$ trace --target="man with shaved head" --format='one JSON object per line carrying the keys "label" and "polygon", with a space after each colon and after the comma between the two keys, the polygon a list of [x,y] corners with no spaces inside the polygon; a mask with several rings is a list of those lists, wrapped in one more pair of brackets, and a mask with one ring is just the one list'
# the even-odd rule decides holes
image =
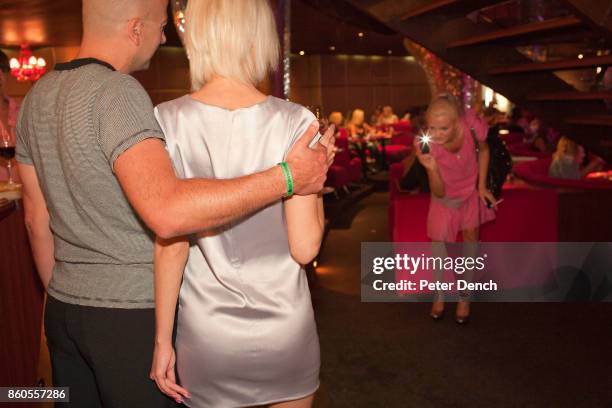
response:
{"label": "man with shaved head", "polygon": [[321,146],[311,149],[306,146],[319,128],[312,125],[286,159],[291,174],[286,176],[279,165],[257,174],[228,180],[177,179],[164,145],[164,136],[154,117],[152,104],[145,90],[129,73],[147,68],[156,48],[165,42],[164,29],[167,22],[167,0],[83,0],[83,40],[76,60],[60,64],[36,83],[25,99],[17,126],[17,157],[24,186],[23,194],[27,227],[37,268],[48,294],[45,316],[45,329],[52,362],[54,386],[70,386],[71,407],[160,407],[175,404],[160,393],[149,377],[154,340],[153,239],[156,235],[167,239],[217,227],[229,223],[281,199],[291,191],[291,176],[295,194],[308,195],[321,190],[332,153]]}

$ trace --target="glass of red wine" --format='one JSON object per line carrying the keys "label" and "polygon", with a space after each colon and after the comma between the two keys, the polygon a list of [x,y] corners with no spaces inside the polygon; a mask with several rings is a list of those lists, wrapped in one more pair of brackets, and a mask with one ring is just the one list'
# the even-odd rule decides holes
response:
{"label": "glass of red wine", "polygon": [[14,140],[11,136],[11,134],[4,129],[0,129],[0,157],[6,160],[6,165],[8,173],[8,183],[13,185],[12,170],[12,161],[15,156],[15,145]]}

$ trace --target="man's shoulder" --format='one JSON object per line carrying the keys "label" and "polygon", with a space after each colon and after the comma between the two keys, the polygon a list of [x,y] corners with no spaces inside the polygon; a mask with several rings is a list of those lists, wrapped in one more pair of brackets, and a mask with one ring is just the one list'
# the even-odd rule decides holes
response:
{"label": "man's shoulder", "polygon": [[116,71],[106,71],[104,76],[99,77],[99,81],[103,82],[103,89],[109,92],[129,93],[131,92],[146,93],[146,91],[140,82],[135,78],[133,76]]}

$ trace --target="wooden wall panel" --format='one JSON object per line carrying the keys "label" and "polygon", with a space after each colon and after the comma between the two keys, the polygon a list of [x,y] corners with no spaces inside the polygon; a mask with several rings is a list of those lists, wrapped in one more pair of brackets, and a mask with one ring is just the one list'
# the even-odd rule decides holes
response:
{"label": "wooden wall panel", "polygon": [[[425,73],[417,62],[412,58],[401,57],[355,56],[341,55],[335,56],[327,55],[325,56],[296,56],[292,58],[292,100],[305,105],[321,105],[326,113],[336,110],[346,113],[358,107],[365,109],[368,120],[376,106],[390,104],[398,114],[411,107],[427,104],[431,97]],[[316,70],[317,58],[320,63],[320,81],[318,86],[308,71]],[[316,92],[306,88],[320,86],[320,100]]]}
{"label": "wooden wall panel", "polygon": [[[348,57],[321,56],[320,60],[321,62],[321,86],[342,86],[346,84],[347,80],[347,69]],[[301,58],[293,58],[291,63],[297,65],[305,63]]]}

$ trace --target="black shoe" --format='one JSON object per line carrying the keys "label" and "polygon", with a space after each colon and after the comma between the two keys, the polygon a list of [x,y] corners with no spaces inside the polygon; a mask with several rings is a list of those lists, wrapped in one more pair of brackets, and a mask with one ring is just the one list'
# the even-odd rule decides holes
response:
{"label": "black shoe", "polygon": [[[455,314],[455,320],[457,324],[461,325],[465,325],[469,322],[470,314],[470,309],[471,308],[467,307],[468,313],[464,315]],[[463,303],[464,304],[470,305],[469,300],[459,300],[459,301],[457,305],[458,306]]]}
{"label": "black shoe", "polygon": [[469,322],[470,316],[468,315],[464,316],[457,316],[456,315],[455,320],[458,325],[467,325]]}
{"label": "black shoe", "polygon": [[430,317],[435,321],[441,321],[444,317],[444,311],[443,311],[439,313],[430,312]]}

